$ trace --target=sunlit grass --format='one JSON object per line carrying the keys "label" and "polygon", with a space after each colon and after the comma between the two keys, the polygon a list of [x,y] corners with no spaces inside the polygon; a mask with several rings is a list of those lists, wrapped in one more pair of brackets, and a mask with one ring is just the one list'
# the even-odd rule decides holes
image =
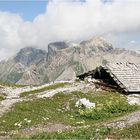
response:
{"label": "sunlit grass", "polygon": [[24,97],[30,95],[39,93],[45,91],[55,89],[62,87],[65,87],[63,86],[70,84],[68,83],[58,83],[44,87],[40,89],[32,90],[33,91],[22,92],[20,95],[20,97]]}
{"label": "sunlit grass", "polygon": [[[62,124],[78,126],[79,125],[92,125],[96,123],[108,120],[116,117],[121,116],[127,113],[137,110],[139,108],[136,106],[132,106],[128,104],[126,98],[118,93],[108,92],[85,93],[79,92],[74,92],[70,94],[59,93],[50,98],[42,99],[35,99],[31,101],[26,101],[17,103],[12,107],[11,111],[7,113],[2,117],[0,119],[0,131],[6,131],[30,127],[38,124],[57,123],[62,123]],[[96,104],[96,108],[86,114],[86,109],[82,108],[83,114],[80,113],[81,109],[75,107],[75,103],[82,98],[86,98],[90,100],[91,102],[95,102]],[[116,112],[112,111],[112,105]],[[29,122],[26,120],[30,120]],[[99,115],[100,117],[96,116]],[[121,103],[124,102],[123,104]]]}
{"label": "sunlit grass", "polygon": [[111,139],[117,140],[120,139],[129,139],[133,140],[135,139],[139,140],[140,138],[140,122],[137,123],[131,126],[129,126],[123,129],[113,129],[105,127],[94,127],[84,128],[72,130],[60,132],[44,133],[39,133],[35,135],[30,136],[29,139],[108,139],[106,138]]}
{"label": "sunlit grass", "polygon": [[2,93],[0,93],[0,101],[4,100],[6,98],[6,94]]}
{"label": "sunlit grass", "polygon": [[11,83],[3,82],[0,81],[0,85],[10,87],[20,88],[28,86],[29,85],[23,85]]}

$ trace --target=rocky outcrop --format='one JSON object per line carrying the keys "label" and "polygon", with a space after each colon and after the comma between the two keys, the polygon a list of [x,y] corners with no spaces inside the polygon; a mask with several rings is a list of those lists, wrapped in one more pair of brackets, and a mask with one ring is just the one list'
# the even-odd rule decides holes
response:
{"label": "rocky outcrop", "polygon": [[27,66],[34,63],[39,61],[47,57],[47,52],[39,49],[36,49],[32,47],[27,47],[22,49],[17,53],[17,54],[14,59],[16,63],[20,63],[26,66]]}
{"label": "rocky outcrop", "polygon": [[96,37],[91,39],[90,40],[81,42],[80,45],[84,46],[88,48],[92,48],[95,53],[102,52],[109,52],[113,51],[113,47],[111,43],[107,42],[104,38],[100,37]]}

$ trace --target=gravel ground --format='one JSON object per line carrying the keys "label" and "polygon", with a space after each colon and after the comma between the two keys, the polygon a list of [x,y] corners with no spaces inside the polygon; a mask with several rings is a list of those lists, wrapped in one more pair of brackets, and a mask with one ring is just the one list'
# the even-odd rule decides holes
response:
{"label": "gravel ground", "polygon": [[135,112],[134,112],[119,118],[116,120],[108,124],[105,124],[105,126],[112,128],[125,128],[125,127],[133,125],[135,123],[140,121],[140,110]]}
{"label": "gravel ground", "polygon": [[[55,84],[53,83],[48,83],[50,84],[46,84],[41,86],[35,87],[31,87],[29,86],[21,88],[5,87],[1,87],[0,91],[1,93],[5,93],[7,95],[6,99],[1,101],[0,104],[0,117],[11,108],[11,106],[17,102],[22,101],[27,99],[25,98],[20,98],[20,93],[28,91],[30,91],[43,88],[44,87],[45,87]],[[56,90],[51,90],[39,93],[40,94],[36,94],[38,98],[51,97],[56,94],[61,92],[68,93],[75,91],[83,91],[87,92],[87,91],[95,89],[95,87],[92,83],[92,87],[91,84],[86,84],[83,82],[79,83],[75,83],[71,81],[58,81],[54,83],[63,83],[68,82],[72,84],[66,86],[62,88],[54,89]],[[28,97],[27,100],[29,100]]]}
{"label": "gravel ground", "polygon": [[65,130],[68,130],[76,128],[77,127],[69,126],[71,125],[57,124],[50,123],[46,125],[40,125],[29,128],[24,129],[20,130],[16,133],[15,131],[11,132],[11,134],[17,133],[16,134],[16,135],[29,136],[39,133],[46,132],[61,132]]}
{"label": "gravel ground", "polygon": [[80,83],[73,83],[73,84],[66,86],[62,88],[60,88],[53,90],[47,91],[37,94],[37,97],[40,98],[51,97],[58,93],[62,92],[65,93],[70,93],[76,91],[80,91],[87,92],[91,90],[93,90],[91,91],[95,90],[95,88],[94,84],[90,84]]}
{"label": "gravel ground", "polygon": [[[0,91],[0,93],[4,93],[8,96],[5,97],[7,98],[3,100],[0,102],[0,117],[11,108],[11,106],[17,102],[25,100],[25,98],[20,98],[20,93],[34,90],[43,88],[54,84],[55,83],[48,83],[50,84],[41,85],[43,86],[34,87],[26,86],[28,87],[19,88],[11,87],[7,87],[1,86]],[[55,90],[54,89],[51,93],[51,90],[48,94],[50,95],[47,97],[51,96],[53,96],[53,94]],[[58,82],[54,82],[57,83],[63,83],[68,82],[68,81],[62,81]],[[71,81],[70,80],[69,83],[73,82]],[[52,92],[52,95],[51,94]]]}

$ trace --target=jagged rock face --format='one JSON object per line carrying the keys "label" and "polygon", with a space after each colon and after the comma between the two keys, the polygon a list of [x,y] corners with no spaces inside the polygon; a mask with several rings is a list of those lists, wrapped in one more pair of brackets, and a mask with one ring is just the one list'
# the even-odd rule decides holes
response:
{"label": "jagged rock face", "polygon": [[[109,43],[104,39],[100,37],[96,37],[94,38],[93,38],[87,41],[82,41],[79,45],[71,47],[72,48],[71,51],[73,51],[74,54],[81,57],[82,58],[93,58],[102,54],[103,53],[110,53],[114,50],[112,44]],[[70,52],[70,49],[69,50]]]}
{"label": "jagged rock face", "polygon": [[47,46],[52,47],[60,50],[63,49],[70,47],[69,46],[69,44],[65,42],[54,42],[56,43],[51,43]]}
{"label": "jagged rock face", "polygon": [[100,52],[107,52],[105,51],[109,52],[113,51],[113,47],[112,44],[111,44],[104,39],[105,38],[100,37],[96,37],[91,39],[90,40],[81,42],[80,45],[90,48],[92,48],[93,49],[95,53]]}
{"label": "jagged rock face", "polygon": [[39,49],[36,49],[32,47],[26,47],[28,48],[24,48],[19,51],[14,59],[15,59],[16,63],[18,62],[24,65],[29,65],[36,62],[37,61],[39,61],[45,58],[46,58],[47,54],[47,52]]}
{"label": "jagged rock face", "polygon": [[69,47],[69,46],[70,45],[65,42],[53,42],[55,43],[50,43],[48,46],[48,59],[52,59],[57,53],[58,51]]}
{"label": "jagged rock face", "polygon": [[102,64],[105,64],[112,61],[120,61],[124,60],[137,63],[140,63],[140,54],[135,53],[137,52],[130,51],[123,49],[114,49],[111,44],[107,42],[104,38],[100,37],[96,37],[86,41],[84,41],[79,44],[75,44],[66,42],[60,42],[50,43],[48,46],[48,52],[30,47],[21,49],[14,58],[9,59],[8,61],[4,61],[0,62],[0,80],[4,82],[8,82],[20,84],[40,84],[52,81],[59,80],[67,80],[74,79],[76,75],[80,74],[89,70],[91,70],[98,66]]}

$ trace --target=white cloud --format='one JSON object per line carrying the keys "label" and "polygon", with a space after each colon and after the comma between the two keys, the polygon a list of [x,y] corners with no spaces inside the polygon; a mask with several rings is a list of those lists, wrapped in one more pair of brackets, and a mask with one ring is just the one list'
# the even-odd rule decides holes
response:
{"label": "white cloud", "polygon": [[69,0],[69,2],[62,0],[54,0],[49,2],[46,9],[45,13],[37,16],[32,22],[25,22],[19,15],[7,12],[0,12],[0,53],[4,54],[0,56],[0,59],[13,54],[23,47],[32,45],[41,47],[42,48],[47,49],[47,45],[49,42],[62,40],[77,41],[84,40],[96,35],[100,35],[104,36],[116,45],[120,46],[129,44],[128,43],[135,38],[130,38],[136,34],[140,34],[140,0],[115,0],[111,3],[104,3],[99,0],[86,0],[86,2],[82,3],[78,0],[75,2],[71,2],[74,0]]}

